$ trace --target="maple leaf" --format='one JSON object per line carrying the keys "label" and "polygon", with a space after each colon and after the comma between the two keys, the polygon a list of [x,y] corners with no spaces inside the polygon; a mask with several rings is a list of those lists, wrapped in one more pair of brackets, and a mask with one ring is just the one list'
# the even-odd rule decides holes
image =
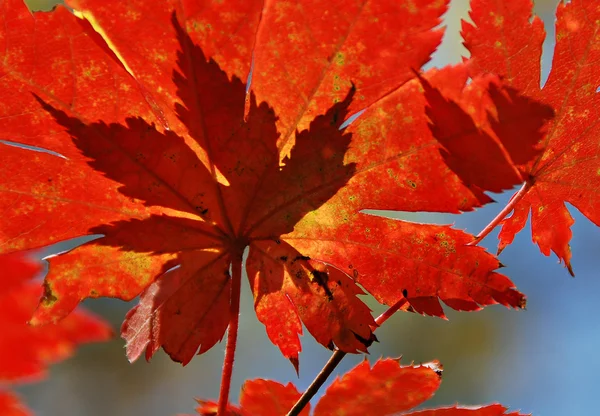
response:
{"label": "maple leaf", "polygon": [[[440,386],[442,372],[440,364],[436,361],[420,365],[401,366],[399,360],[391,359],[380,359],[371,367],[366,359],[347,373],[333,381],[315,407],[312,416],[339,415],[349,416],[370,414],[382,416],[396,414],[411,416],[525,416],[518,412],[506,413],[506,407],[496,404],[468,407],[457,406],[409,412],[410,410],[430,399]],[[229,416],[278,416],[287,414],[301,395],[291,383],[285,386],[272,380],[257,379],[246,381],[242,387],[239,407],[229,406]],[[216,416],[215,403],[199,400],[200,406],[196,411],[203,416]],[[310,412],[310,403],[299,414],[308,416]]]}
{"label": "maple leaf", "polygon": [[558,4],[556,24],[556,42],[551,72],[545,86],[540,86],[542,45],[545,35],[542,21],[537,17],[532,17],[532,2],[528,0],[513,0],[501,2],[476,0],[471,3],[473,24],[463,22],[463,35],[467,49],[471,52],[471,71],[473,75],[489,72],[502,75],[507,82],[527,95],[552,107],[556,115],[541,143],[541,154],[527,165],[523,176],[528,188],[519,194],[511,217],[504,220],[500,234],[499,252],[504,249],[524,227],[531,211],[532,238],[546,256],[553,251],[572,274],[570,242],[572,234],[570,228],[574,221],[564,204],[569,202],[594,223],[600,226],[600,212],[598,208],[598,190],[600,186],[600,166],[598,144],[599,125],[594,114],[600,102],[596,90],[600,83],[600,72],[596,64],[600,56],[597,38],[600,19],[600,7],[597,2],[575,1]]}
{"label": "maple leaf", "polygon": [[[186,363],[218,342],[226,331],[240,287],[228,271],[249,246],[246,266],[258,317],[272,342],[297,366],[303,324],[322,345],[350,352],[367,351],[375,324],[368,308],[356,296],[362,293],[357,282],[382,303],[392,305],[405,296],[417,312],[444,316],[440,300],[457,310],[477,310],[490,303],[523,308],[524,299],[507,277],[495,272],[499,261],[479,247],[467,246],[474,238],[452,227],[409,223],[361,213],[362,209],[456,212],[469,210],[492,200],[447,167],[430,127],[440,135],[447,128],[427,117],[422,85],[409,79],[427,60],[442,36],[434,27],[445,10],[444,2],[428,2],[418,20],[408,5],[391,5],[382,15],[373,2],[357,2],[362,8],[334,7],[329,14],[286,14],[286,25],[313,35],[289,37],[299,55],[287,56],[284,68],[276,55],[291,45],[281,41],[274,50],[264,33],[282,34],[281,10],[257,1],[240,1],[229,4],[114,2],[70,1],[80,20],[61,7],[52,13],[30,15],[22,5],[7,2],[3,91],[16,97],[6,104],[0,123],[7,141],[51,150],[53,154],[2,145],[2,181],[0,185],[0,210],[11,222],[2,222],[0,234],[3,251],[27,249],[82,235],[101,234],[101,238],[51,259],[43,297],[32,322],[53,322],[67,315],[86,297],[110,296],[130,300],[141,293],[140,304],[129,312],[122,328],[129,358],[150,357],[161,347],[175,360]],[[451,97],[466,115],[501,142],[516,108],[535,117],[524,143],[535,143],[547,112],[496,82],[476,82],[466,88],[467,68],[460,66],[426,75],[425,79],[445,97]],[[371,35],[393,24],[398,37],[381,33],[396,50],[365,48],[351,39],[373,42]],[[371,104],[359,120],[342,130],[351,112]],[[287,78],[274,83],[267,72],[282,70]],[[255,50],[251,89],[242,81],[248,74]],[[297,85],[290,108],[284,106],[291,85]],[[459,136],[472,133],[469,123],[452,132]],[[304,77],[304,62],[321,75]]]}
{"label": "maple leaf", "polygon": [[[33,327],[27,323],[37,304],[42,292],[41,284],[31,280],[41,272],[40,263],[28,259],[27,253],[11,253],[0,255],[0,269],[2,273],[0,280],[0,354],[0,384],[9,386],[18,383],[37,381],[43,379],[48,365],[65,359],[72,355],[75,347],[79,344],[106,340],[111,337],[112,332],[108,325],[93,315],[78,309],[59,323],[40,327]],[[31,414],[10,391],[0,390],[0,414],[9,416],[26,415]]]}

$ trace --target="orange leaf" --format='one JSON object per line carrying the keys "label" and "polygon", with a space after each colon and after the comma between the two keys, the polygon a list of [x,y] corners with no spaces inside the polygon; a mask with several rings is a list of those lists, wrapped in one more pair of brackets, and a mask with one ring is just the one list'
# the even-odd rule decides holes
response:
{"label": "orange leaf", "polygon": [[[369,2],[331,9],[329,15],[306,19],[290,14],[290,34],[312,31],[313,39],[281,36],[280,8],[269,2],[247,1],[220,2],[170,1],[165,2],[72,0],[75,16],[62,8],[50,14],[31,14],[12,0],[4,40],[22,36],[19,49],[7,40],[2,92],[16,98],[1,109],[0,124],[13,144],[42,147],[55,154],[2,145],[0,212],[12,221],[0,224],[0,246],[5,253],[28,249],[83,235],[104,236],[51,259],[44,292],[32,323],[55,322],[67,315],[85,298],[107,296],[129,300],[141,294],[140,304],[129,313],[121,329],[131,361],[144,354],[148,360],[161,346],[173,359],[185,363],[220,340],[227,327],[232,293],[239,293],[228,274],[229,264],[249,247],[247,267],[257,314],[272,341],[297,366],[302,323],[321,344],[348,352],[365,351],[373,340],[374,321],[368,308],[359,300],[359,284],[381,302],[391,305],[404,297],[421,313],[444,316],[439,300],[458,310],[476,310],[493,303],[523,308],[524,297],[506,277],[496,272],[499,262],[481,248],[468,246],[474,237],[449,227],[407,223],[360,213],[364,209],[453,212],[468,211],[492,200],[480,189],[488,184],[468,183],[464,172],[446,165],[438,139],[452,129],[439,118],[451,100],[459,104],[465,125],[481,122],[489,134],[506,135],[520,111],[531,117],[531,133],[536,133],[547,117],[537,104],[512,93],[496,80],[465,88],[467,68],[462,65],[424,75],[430,93],[438,90],[445,99],[426,98],[418,81],[408,79],[428,58],[442,36],[436,27],[446,2],[425,2],[420,20],[408,4],[387,5],[384,11]],[[321,69],[321,76],[311,75],[290,99],[289,109],[266,74],[277,50],[287,56],[294,46],[308,52],[309,67]],[[529,143],[520,155],[507,145],[501,150],[504,162],[524,163],[537,152]],[[341,130],[351,112],[371,104],[357,121]],[[387,39],[395,50],[368,46]],[[255,50],[251,92],[246,82]],[[267,29],[277,35],[273,45],[264,38]],[[329,96],[329,82],[338,79],[338,90]],[[282,88],[298,82],[299,71]],[[57,76],[49,76],[47,69],[57,67]],[[479,102],[474,114],[465,110]]]}
{"label": "orange leaf", "polygon": [[335,380],[315,407],[315,416],[336,415],[357,416],[367,414],[388,415],[411,409],[416,406],[431,398],[441,383],[441,370],[437,362],[419,366],[400,366],[399,360],[387,359],[380,359],[371,367],[368,361],[364,361],[342,377]]}
{"label": "orange leaf", "polygon": [[600,163],[597,138],[600,130],[595,113],[600,103],[596,90],[600,83],[600,70],[596,64],[600,56],[597,39],[600,11],[599,3],[580,0],[558,4],[556,27],[556,43],[551,73],[543,88],[540,87],[540,61],[544,32],[541,20],[537,17],[531,18],[531,2],[527,0],[512,0],[501,2],[478,0],[473,2],[471,15],[474,25],[463,22],[463,34],[466,46],[472,54],[472,74],[491,72],[502,75],[512,85],[531,97],[554,108],[555,117],[541,143],[541,154],[526,166],[525,173],[531,187],[525,196],[516,204],[512,216],[503,221],[500,237],[499,252],[511,243],[516,235],[525,225],[531,211],[532,237],[546,256],[553,251],[572,274],[570,246],[572,218],[564,203],[569,202],[596,224],[600,225],[599,195],[600,183]]}
{"label": "orange leaf", "polygon": [[480,305],[500,304],[521,308],[525,306],[525,297],[514,289],[513,283],[506,277],[493,271],[501,266],[499,262],[482,248],[466,245],[474,238],[461,231],[445,226],[416,224],[357,213],[346,225],[334,229],[322,228],[305,235],[298,234],[290,237],[289,242],[300,252],[310,254],[312,258],[334,265],[351,276],[382,303],[391,306],[404,296],[417,312],[444,317],[438,298],[454,309],[471,311],[480,309]]}

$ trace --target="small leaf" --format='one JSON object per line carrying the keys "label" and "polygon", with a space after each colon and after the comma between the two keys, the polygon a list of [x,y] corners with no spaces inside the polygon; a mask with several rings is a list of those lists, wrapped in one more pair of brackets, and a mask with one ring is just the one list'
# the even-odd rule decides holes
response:
{"label": "small leaf", "polygon": [[[86,298],[111,297],[130,300],[140,295],[140,303],[130,311],[121,329],[131,361],[143,355],[148,359],[161,347],[175,360],[185,364],[220,341],[227,328],[232,293],[238,293],[227,272],[232,259],[250,248],[246,268],[253,293],[255,310],[272,342],[298,367],[302,324],[324,347],[364,353],[373,340],[374,319],[360,297],[364,290],[388,306],[404,298],[420,313],[444,317],[440,300],[454,309],[472,311],[497,303],[521,309],[526,300],[508,278],[496,272],[499,262],[481,248],[469,246],[474,237],[446,226],[415,224],[363,214],[364,209],[459,213],[492,201],[483,191],[492,184],[503,189],[515,182],[521,165],[538,152],[530,139],[521,150],[507,138],[502,148],[495,138],[512,137],[516,116],[524,114],[530,119],[525,133],[535,136],[546,117],[537,104],[514,93],[492,76],[467,87],[468,65],[426,72],[421,81],[409,79],[428,59],[442,37],[437,27],[448,3],[428,0],[418,8],[402,3],[354,2],[343,7],[327,5],[328,13],[302,5],[308,15],[260,1],[196,2],[117,2],[70,0],[74,14],[59,6],[55,12],[31,15],[21,3],[11,0],[1,38],[9,40],[0,64],[6,75],[0,88],[9,101],[0,109],[0,126],[11,145],[0,144],[0,213],[11,220],[0,223],[0,250],[5,253],[36,248],[74,237],[98,234],[102,237],[50,258],[43,295],[31,323],[58,322]],[[451,106],[460,117],[459,130],[467,126],[483,126],[468,142],[473,147],[482,136],[496,151],[505,179],[481,175],[482,168],[464,167],[463,142],[447,140],[456,127],[442,117]],[[361,117],[347,127],[344,120],[366,106]],[[19,146],[36,146],[49,152],[35,151]]]}

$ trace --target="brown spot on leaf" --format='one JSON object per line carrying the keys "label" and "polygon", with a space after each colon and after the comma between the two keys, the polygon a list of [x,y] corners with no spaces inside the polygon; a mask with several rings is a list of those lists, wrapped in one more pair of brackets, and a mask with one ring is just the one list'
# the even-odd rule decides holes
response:
{"label": "brown spot on leaf", "polygon": [[53,293],[53,292],[48,282],[44,280],[43,287],[44,292],[40,303],[46,306],[50,306],[55,303],[58,299]]}
{"label": "brown spot on leaf", "polygon": [[311,273],[313,277],[313,280],[317,282],[318,285],[322,287],[326,294],[328,299],[328,301],[333,301],[333,294],[327,284],[328,280],[328,273],[319,271],[314,269]]}
{"label": "brown spot on leaf", "polygon": [[300,260],[310,260],[310,257],[308,256],[307,256],[300,255],[296,256],[292,262],[292,263]]}

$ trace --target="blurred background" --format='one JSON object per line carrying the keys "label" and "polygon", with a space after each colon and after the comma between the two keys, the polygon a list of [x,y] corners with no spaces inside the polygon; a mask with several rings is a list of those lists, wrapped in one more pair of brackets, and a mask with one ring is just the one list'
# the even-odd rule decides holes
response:
{"label": "blurred background", "polygon": [[[472,405],[499,402],[517,410],[542,416],[594,414],[600,389],[600,324],[595,316],[598,312],[600,231],[573,208],[575,220],[572,244],[575,279],[553,257],[544,257],[532,242],[529,227],[517,236],[515,243],[499,256],[507,267],[503,270],[528,297],[528,310],[517,312],[496,305],[477,313],[457,313],[447,309],[448,321],[406,313],[397,314],[376,332],[379,342],[370,347],[370,361],[383,356],[402,357],[402,363],[440,360],[444,367],[442,388],[424,407],[456,404]],[[160,351],[150,363],[142,361],[130,364],[125,357],[124,342],[116,337],[113,342],[86,346],[78,350],[75,357],[51,368],[49,378],[43,383],[20,386],[19,391],[39,416],[123,416],[136,415],[155,416],[194,412],[195,397],[217,399],[225,344],[219,344],[206,354],[196,357],[186,368],[172,362]],[[318,345],[308,335],[304,336],[299,379],[292,367],[268,341],[263,327],[252,312],[252,298],[246,283],[242,297],[239,344],[232,388],[232,401],[237,402],[241,385],[245,379],[270,378],[285,383],[291,380],[302,392],[331,355],[329,351]],[[441,66],[459,61],[468,52],[462,47],[459,32],[461,18],[468,18],[468,0],[453,0],[444,22],[447,28],[443,44],[428,66]],[[476,235],[500,210],[513,192],[493,196],[498,202],[476,212],[458,216],[429,214],[391,215],[419,222],[451,223]],[[550,70],[554,35],[554,11],[558,0],[537,0],[534,11],[544,19],[548,35],[543,54],[543,80]],[[126,311],[134,305],[114,300],[86,301],[86,306],[109,320],[117,333]],[[346,357],[337,370],[337,374],[346,372],[364,358],[360,354]],[[50,0],[28,0],[32,10],[48,9],[57,2]],[[482,241],[494,253],[497,233]],[[369,304],[376,315],[385,310],[370,299]]]}

